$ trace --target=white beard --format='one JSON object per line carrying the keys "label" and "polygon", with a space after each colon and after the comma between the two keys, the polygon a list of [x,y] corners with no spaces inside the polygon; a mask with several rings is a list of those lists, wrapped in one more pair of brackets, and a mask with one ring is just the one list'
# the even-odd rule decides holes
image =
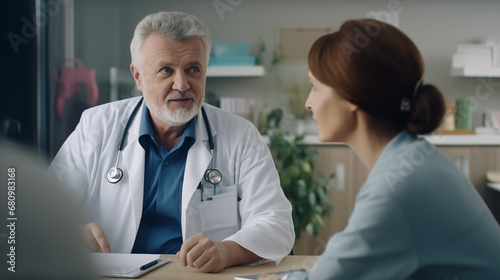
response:
{"label": "white beard", "polygon": [[[167,104],[169,100],[187,97],[196,100],[193,92],[189,91],[185,92],[175,91],[167,96],[164,103],[160,107],[155,104],[148,104],[151,102],[147,102],[146,104],[151,114],[163,122],[171,126],[180,126],[185,124],[191,120],[195,115],[197,115],[201,107],[201,103],[198,107],[195,103],[191,109],[184,108],[180,108],[174,111],[170,110]],[[142,94],[147,95],[144,88]]]}

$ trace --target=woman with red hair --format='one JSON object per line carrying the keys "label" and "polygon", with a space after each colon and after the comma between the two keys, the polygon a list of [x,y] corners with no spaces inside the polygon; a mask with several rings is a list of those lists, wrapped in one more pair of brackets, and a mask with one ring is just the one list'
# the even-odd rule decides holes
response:
{"label": "woman with red hair", "polygon": [[500,279],[500,227],[476,190],[448,157],[418,135],[431,133],[440,125],[444,112],[444,98],[436,87],[423,81],[424,66],[422,58],[415,44],[397,28],[385,23],[369,19],[346,21],[337,32],[323,36],[314,43],[309,54],[309,76],[312,88],[305,106],[313,112],[321,142],[344,142],[355,152],[371,173],[357,195],[353,212],[345,229],[331,237],[323,253],[308,273],[295,272],[287,279],[377,279],[437,279],[441,280],[488,279]]}

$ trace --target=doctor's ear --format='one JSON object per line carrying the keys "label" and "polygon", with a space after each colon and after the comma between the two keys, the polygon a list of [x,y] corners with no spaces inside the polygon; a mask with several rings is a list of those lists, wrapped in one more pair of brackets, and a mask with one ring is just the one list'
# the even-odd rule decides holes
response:
{"label": "doctor's ear", "polygon": [[142,83],[141,79],[142,77],[139,68],[133,65],[135,64],[131,63],[130,65],[130,69],[135,81],[137,89],[140,91],[142,91]]}

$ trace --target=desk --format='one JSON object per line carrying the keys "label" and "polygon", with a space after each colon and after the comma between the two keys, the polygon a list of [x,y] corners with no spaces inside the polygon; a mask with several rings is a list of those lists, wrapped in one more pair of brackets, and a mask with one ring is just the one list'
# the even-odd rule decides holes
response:
{"label": "desk", "polygon": [[[221,272],[217,273],[204,273],[197,269],[190,267],[183,267],[175,255],[162,255],[161,258],[169,258],[170,262],[137,279],[144,280],[160,280],[177,279],[175,280],[189,279],[206,280],[204,279],[233,280],[235,276],[257,274],[263,274],[273,272],[302,268],[309,269],[315,262],[318,256],[297,255],[285,257],[277,267],[274,262],[271,262],[256,266],[238,266],[227,268]],[[119,278],[104,278],[107,279],[121,279]]]}

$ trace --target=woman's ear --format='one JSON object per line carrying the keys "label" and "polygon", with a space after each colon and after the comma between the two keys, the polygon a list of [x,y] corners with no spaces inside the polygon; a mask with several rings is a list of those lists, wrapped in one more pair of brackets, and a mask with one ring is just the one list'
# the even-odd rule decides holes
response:
{"label": "woman's ear", "polygon": [[348,101],[347,100],[348,106],[349,111],[353,112],[353,113],[358,111],[359,110],[359,106],[355,104]]}

